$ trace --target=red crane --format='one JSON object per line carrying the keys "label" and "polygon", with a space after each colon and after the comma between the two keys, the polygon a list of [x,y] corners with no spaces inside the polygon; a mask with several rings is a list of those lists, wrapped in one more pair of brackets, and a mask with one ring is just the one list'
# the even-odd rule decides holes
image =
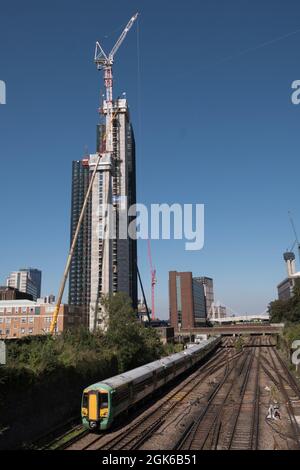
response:
{"label": "red crane", "polygon": [[153,266],[151,252],[150,240],[148,238],[148,256],[150,265],[151,279],[151,317],[153,321],[155,318],[155,285],[157,281],[156,276],[156,270]]}

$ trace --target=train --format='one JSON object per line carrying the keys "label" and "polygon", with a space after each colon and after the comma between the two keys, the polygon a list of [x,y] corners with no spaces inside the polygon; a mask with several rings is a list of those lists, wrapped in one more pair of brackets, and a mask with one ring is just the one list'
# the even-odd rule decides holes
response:
{"label": "train", "polygon": [[106,430],[110,428],[117,417],[123,413],[128,411],[135,405],[168,383],[181,374],[194,366],[202,359],[216,349],[221,341],[221,337],[212,337],[197,344],[196,344],[182,351],[152,362],[145,365],[107,379],[101,382],[90,385],[83,390],[81,408],[82,423],[84,427],[91,431],[97,431]]}

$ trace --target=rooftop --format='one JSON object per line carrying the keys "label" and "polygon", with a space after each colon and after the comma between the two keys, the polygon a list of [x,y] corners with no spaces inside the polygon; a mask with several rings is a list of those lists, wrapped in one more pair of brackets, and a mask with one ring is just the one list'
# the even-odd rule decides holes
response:
{"label": "rooftop", "polygon": [[[42,305],[50,305],[54,307],[56,305],[53,303],[47,303],[42,300],[44,299],[38,299],[38,301],[32,301],[25,299],[18,299],[16,300],[1,300],[0,303],[0,307],[11,307],[18,306],[38,307]],[[60,304],[63,305],[65,304]]]}

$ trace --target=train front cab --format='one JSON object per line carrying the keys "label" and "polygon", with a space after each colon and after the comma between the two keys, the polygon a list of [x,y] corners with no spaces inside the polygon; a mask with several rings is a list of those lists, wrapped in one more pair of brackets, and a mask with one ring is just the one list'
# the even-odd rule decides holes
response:
{"label": "train front cab", "polygon": [[111,403],[110,390],[102,388],[97,389],[88,389],[84,390],[82,398],[82,419],[83,425],[87,428],[91,430],[103,430],[108,428],[111,422]]}

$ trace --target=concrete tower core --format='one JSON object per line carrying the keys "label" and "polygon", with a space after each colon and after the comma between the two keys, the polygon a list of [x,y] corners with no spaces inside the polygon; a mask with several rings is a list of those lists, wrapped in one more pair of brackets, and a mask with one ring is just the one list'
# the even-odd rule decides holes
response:
{"label": "concrete tower core", "polygon": [[288,278],[292,278],[295,273],[295,256],[293,252],[285,252],[283,255],[283,257],[286,263],[287,268]]}
{"label": "concrete tower core", "polygon": [[[137,307],[136,241],[128,237],[128,226],[132,218],[128,216],[128,208],[136,203],[135,160],[135,147],[133,131],[131,126],[127,99],[113,100],[114,118],[112,136],[112,153],[103,153],[97,171],[92,190],[91,215],[91,262],[90,285],[89,327],[92,331],[97,328],[106,329],[108,321],[107,313],[103,307],[101,299],[103,295],[116,292],[125,292],[132,298],[133,307]],[[98,154],[92,154],[89,159],[90,173],[94,170]],[[105,115],[107,111],[106,101],[103,101],[103,114]],[[105,137],[103,133],[99,140],[101,149]]]}

